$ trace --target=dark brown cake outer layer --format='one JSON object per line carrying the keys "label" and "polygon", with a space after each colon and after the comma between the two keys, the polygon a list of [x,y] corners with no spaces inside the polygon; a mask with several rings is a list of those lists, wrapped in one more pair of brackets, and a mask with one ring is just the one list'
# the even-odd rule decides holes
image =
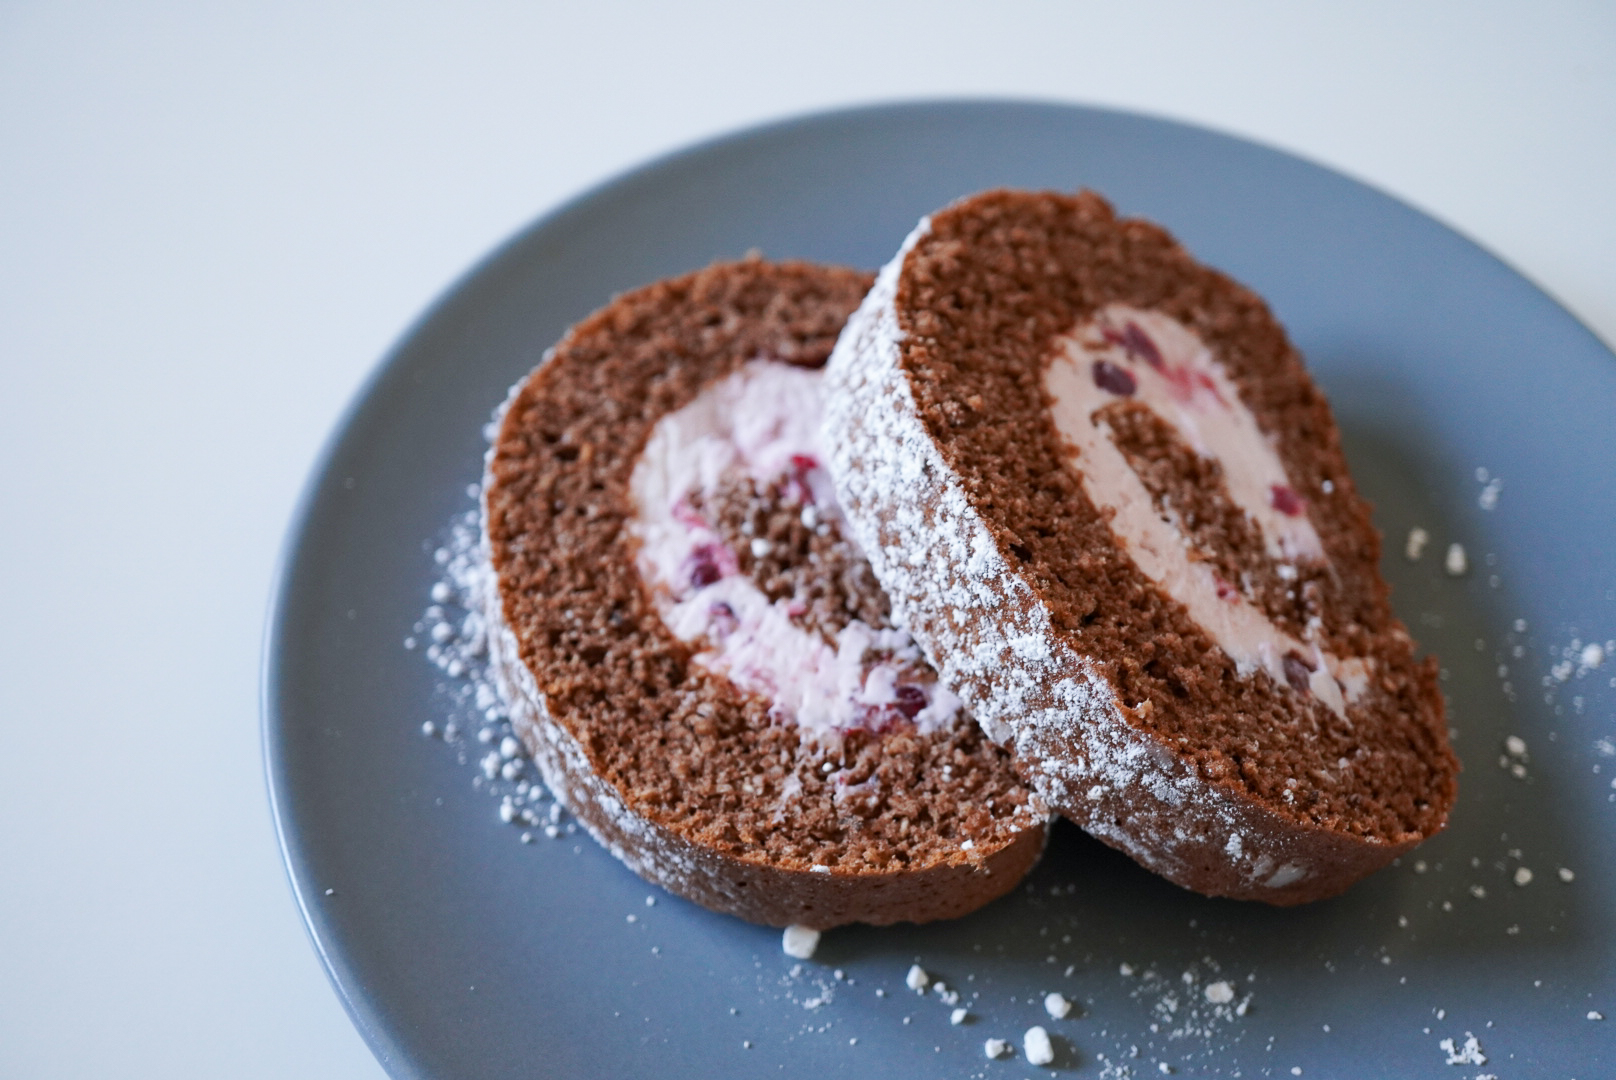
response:
{"label": "dark brown cake outer layer", "polygon": [[[1163,229],[1144,221],[1119,219],[1098,195],[993,191],[961,201],[920,224],[851,320],[830,363],[826,426],[838,496],[900,619],[993,738],[1012,750],[1017,769],[1061,814],[1180,885],[1209,894],[1293,904],[1333,895],[1444,827],[1456,790],[1457,761],[1450,749],[1434,659],[1419,662],[1378,573],[1379,537],[1348,473],[1331,413],[1280,326],[1257,295],[1192,259]],[[1181,605],[1138,568],[1084,488],[1081,459],[1057,429],[1044,376],[1060,341],[1109,305],[1165,314],[1195,333],[1217,358],[1274,448],[1324,547],[1325,561],[1284,582],[1230,502],[1222,473],[1127,400],[1109,407],[1109,434],[1166,515],[1169,504],[1195,553],[1225,573],[1245,571],[1249,601],[1286,632],[1308,630],[1324,647],[1372,662],[1370,685],[1343,716],[1259,670],[1245,676]]]}
{"label": "dark brown cake outer layer", "polygon": [[[802,739],[794,726],[769,720],[769,704],[702,668],[664,625],[635,567],[630,475],[657,420],[691,401],[703,387],[760,358],[818,368],[870,282],[868,275],[845,269],[750,260],[714,267],[623,295],[570,330],[535,372],[514,390],[496,427],[484,482],[485,537],[491,572],[485,602],[492,659],[518,731],[557,797],[605,847],[639,874],[700,904],[757,922],[823,928],[849,922],[923,921],[961,915],[1012,889],[1039,857],[1044,840],[1043,811],[1009,767],[1007,756],[969,721],[934,735],[854,733],[829,749]],[[826,761],[876,780],[875,795],[856,808],[839,802],[823,776]]]}

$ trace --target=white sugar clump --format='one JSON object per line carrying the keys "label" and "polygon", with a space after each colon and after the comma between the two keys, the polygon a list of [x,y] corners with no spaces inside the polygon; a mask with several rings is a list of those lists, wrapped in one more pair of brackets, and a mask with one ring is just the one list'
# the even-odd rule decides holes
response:
{"label": "white sugar clump", "polygon": [[926,971],[917,964],[913,964],[907,973],[905,979],[906,987],[918,993],[924,993],[930,981],[930,977]]}
{"label": "white sugar clump", "polygon": [[1593,1021],[1599,1021],[1605,1018],[1603,1014],[1596,1010],[1592,1010],[1587,1013],[1587,1019]]}
{"label": "white sugar clump", "polygon": [[954,1008],[950,1015],[950,1024],[957,1026],[963,1024],[969,1015],[967,1009],[963,1007]]}
{"label": "white sugar clump", "polygon": [[1526,886],[1532,881],[1534,876],[1532,871],[1528,868],[1523,866],[1516,869],[1512,879],[1517,886]]}
{"label": "white sugar clump", "polygon": [[1573,881],[1575,877],[1574,873],[1570,868],[1561,867],[1558,871],[1558,875],[1561,881],[1565,883],[1569,883]]}
{"label": "white sugar clump", "polygon": [[796,959],[808,960],[814,955],[821,936],[819,931],[802,925],[792,924],[785,929],[782,936],[782,949],[785,954]]}
{"label": "white sugar clump", "polygon": [[1405,557],[1410,561],[1419,561],[1430,538],[1429,534],[1425,529],[1418,527],[1413,527],[1409,533],[1404,548]]}
{"label": "white sugar clump", "polygon": [[1444,562],[1444,567],[1448,575],[1458,577],[1465,575],[1468,571],[1468,561],[1465,550],[1461,544],[1455,542],[1449,545]]}
{"label": "white sugar clump", "polygon": [[1484,1065],[1487,1059],[1480,1046],[1477,1038],[1468,1032],[1462,1047],[1456,1047],[1453,1038],[1445,1038],[1440,1041],[1439,1048],[1447,1054],[1446,1063],[1450,1065]]}
{"label": "white sugar clump", "polygon": [[1205,986],[1204,995],[1209,1004],[1226,1004],[1232,1001],[1235,995],[1233,986],[1227,981],[1221,980]]}
{"label": "white sugar clump", "polygon": [[991,1059],[996,1059],[1005,1055],[1010,1050],[1009,1045],[1004,1039],[990,1038],[984,1042],[984,1054]]}
{"label": "white sugar clump", "polygon": [[1048,1032],[1041,1026],[1033,1026],[1024,1034],[1023,1047],[1027,1061],[1033,1065],[1048,1065],[1054,1061],[1054,1051]]}
{"label": "white sugar clump", "polygon": [[1045,996],[1044,1001],[1045,1010],[1053,1019],[1065,1019],[1071,1012],[1073,1004],[1059,992],[1051,992]]}

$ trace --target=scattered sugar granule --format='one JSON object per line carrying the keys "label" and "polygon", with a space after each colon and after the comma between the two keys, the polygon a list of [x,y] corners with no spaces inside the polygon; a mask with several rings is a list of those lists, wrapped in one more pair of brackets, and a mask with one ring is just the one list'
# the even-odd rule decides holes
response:
{"label": "scattered sugar granule", "polygon": [[990,1038],[984,1041],[983,1047],[985,1055],[991,1059],[996,1059],[1005,1055],[1010,1050],[1009,1045],[1004,1039]]}
{"label": "scattered sugar granule", "polygon": [[1517,868],[1513,876],[1514,883],[1518,886],[1525,886],[1531,883],[1534,877],[1533,872],[1528,868],[1523,866]]}
{"label": "scattered sugar granule", "polygon": [[1561,867],[1558,871],[1558,876],[1561,881],[1565,883],[1570,883],[1574,880],[1575,876],[1574,872],[1570,868]]}
{"label": "scattered sugar granule", "polygon": [[1024,1052],[1029,1065],[1048,1065],[1054,1061],[1054,1051],[1047,1029],[1035,1025],[1026,1031],[1023,1041]]}
{"label": "scattered sugar granule", "polygon": [[1166,1062],[1158,1062],[1158,1071],[1164,1075],[1168,1075],[1172,1073],[1172,1066]]}
{"label": "scattered sugar granule", "polygon": [[1579,655],[1579,665],[1584,670],[1592,670],[1602,665],[1605,659],[1605,651],[1602,645],[1596,642],[1591,642],[1583,647]]}
{"label": "scattered sugar granule", "polygon": [[821,936],[820,931],[798,924],[792,924],[785,929],[782,936],[782,949],[785,954],[793,958],[801,960],[809,959],[814,955]]}
{"label": "scattered sugar granule", "polygon": [[1487,894],[1484,886],[1477,884],[1472,884],[1468,890],[1473,897],[1479,900],[1485,899]]}
{"label": "scattered sugar granule", "polygon": [[1216,1004],[1226,1004],[1232,1001],[1235,995],[1233,986],[1227,981],[1220,980],[1205,987],[1204,996],[1209,1003]]}
{"label": "scattered sugar granule", "polygon": [[963,1024],[969,1015],[967,1009],[963,1007],[954,1008],[950,1015],[950,1024],[957,1026]]}
{"label": "scattered sugar granule", "polygon": [[1601,1021],[1605,1019],[1604,1014],[1596,1010],[1592,1010],[1587,1013],[1587,1019],[1591,1021]]}
{"label": "scattered sugar granule", "polygon": [[650,907],[654,907],[656,904],[656,897],[648,895],[645,899],[645,906]]}
{"label": "scattered sugar granule", "polygon": [[1439,1048],[1447,1054],[1446,1063],[1450,1065],[1484,1065],[1487,1059],[1480,1046],[1478,1039],[1472,1034],[1467,1033],[1463,1046],[1456,1048],[1453,1038],[1445,1038],[1439,1042]]}
{"label": "scattered sugar granule", "polygon": [[1136,969],[1130,963],[1124,962],[1119,965],[1119,974],[1125,977],[1132,976]]}
{"label": "scattered sugar granule", "polygon": [[1478,505],[1482,510],[1490,511],[1496,508],[1503,483],[1502,478],[1494,477],[1486,482],[1478,497]]}
{"label": "scattered sugar granule", "polygon": [[1296,1076],[1300,1076],[1304,1073],[1300,1066],[1293,1066],[1290,1070],[1291,1075]]}
{"label": "scattered sugar granule", "polygon": [[930,977],[926,971],[917,964],[913,964],[907,973],[905,979],[906,986],[917,993],[923,994],[930,981]]}
{"label": "scattered sugar granule", "polygon": [[421,728],[423,736],[431,737],[436,735],[437,731],[437,726],[433,721],[429,720],[422,724]]}
{"label": "scattered sugar granule", "polygon": [[1047,1013],[1054,1019],[1065,1019],[1071,1012],[1073,1004],[1059,992],[1051,992],[1044,997],[1044,1006]]}
{"label": "scattered sugar granule", "polygon": [[1518,757],[1522,757],[1526,755],[1528,747],[1525,741],[1518,736],[1511,735],[1506,738],[1505,743],[1506,749],[1510,756]]}
{"label": "scattered sugar granule", "polygon": [[1414,527],[1409,532],[1404,549],[1405,557],[1412,562],[1420,559],[1430,539],[1429,534],[1424,528]]}
{"label": "scattered sugar granule", "polygon": [[1444,565],[1445,571],[1449,576],[1458,577],[1465,575],[1468,571],[1468,562],[1465,550],[1461,544],[1456,542],[1449,545],[1445,558]]}

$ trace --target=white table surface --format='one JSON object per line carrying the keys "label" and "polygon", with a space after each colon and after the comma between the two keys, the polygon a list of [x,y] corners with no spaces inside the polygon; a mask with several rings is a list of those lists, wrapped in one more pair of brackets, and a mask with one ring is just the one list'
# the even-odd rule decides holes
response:
{"label": "white table surface", "polygon": [[485,250],[558,201],[631,164],[697,138],[789,113],[884,99],[985,94],[1116,105],[1194,121],[1299,152],[1392,191],[1481,241],[1558,297],[1609,342],[1616,333],[1616,6],[1598,2],[1114,3],[691,3],[585,4],[4,4],[0,13],[0,580],[11,614],[0,621],[0,1077],[380,1077],[308,947],[278,859],[264,791],[258,735],[259,650],[272,567],[297,492],[323,439],[368,370],[418,311]]}

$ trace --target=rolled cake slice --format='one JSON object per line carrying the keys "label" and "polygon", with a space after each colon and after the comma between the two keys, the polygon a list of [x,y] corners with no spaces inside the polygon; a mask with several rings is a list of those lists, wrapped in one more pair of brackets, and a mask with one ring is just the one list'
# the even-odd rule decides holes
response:
{"label": "rolled cake slice", "polygon": [[1012,889],[1042,852],[1045,811],[898,628],[865,559],[844,531],[819,440],[821,368],[846,317],[866,291],[869,275],[844,269],[749,260],[715,267],[623,295],[570,330],[512,395],[494,431],[484,488],[491,661],[519,732],[556,796],[605,847],[642,876],[710,908],[774,925],[922,921],[961,915]]}
{"label": "rolled cake slice", "polygon": [[1254,293],[1192,259],[1162,228],[1118,217],[1099,196],[995,191],[969,198],[920,223],[849,323],[829,364],[826,425],[839,499],[899,618],[1038,794],[1089,832],[1181,885],[1201,892],[1289,905],[1335,894],[1443,827],[1457,787],[1434,660],[1418,661],[1378,571],[1379,538],[1348,474],[1331,413],[1273,315]]}

